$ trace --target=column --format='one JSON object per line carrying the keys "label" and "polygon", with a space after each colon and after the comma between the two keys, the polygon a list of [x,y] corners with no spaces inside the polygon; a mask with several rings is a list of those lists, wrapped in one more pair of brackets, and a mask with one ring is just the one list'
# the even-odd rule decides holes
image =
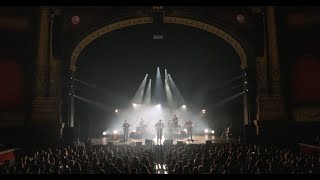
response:
{"label": "column", "polygon": [[36,74],[36,97],[44,97],[48,95],[48,88],[47,90],[48,84],[48,63],[49,53],[48,55],[49,45],[49,7],[40,7],[40,18],[39,25],[38,44],[38,48],[36,64],[37,65]]}
{"label": "column", "polygon": [[277,34],[277,29],[276,24],[275,11],[273,6],[267,6],[266,9],[266,18],[267,32],[268,52],[269,62],[271,81],[271,93],[274,95],[281,95],[280,78],[280,68],[279,57],[278,46],[277,39],[278,41]]}
{"label": "column", "polygon": [[49,96],[51,97],[55,97],[60,100],[60,96],[61,82],[60,80],[61,76],[61,60],[54,56],[53,42],[53,38],[57,39],[59,35],[53,33],[58,33],[53,31],[54,26],[59,26],[62,31],[63,26],[59,20],[57,19],[61,18],[61,9],[55,7],[55,8],[52,9],[52,13],[50,15],[50,23],[49,46]]}
{"label": "column", "polygon": [[292,130],[291,122],[287,121],[287,115],[284,98],[281,92],[280,75],[280,60],[279,56],[277,32],[275,9],[271,6],[264,7],[265,17],[264,15],[265,42],[264,57],[257,57],[256,65],[257,71],[257,119],[258,120],[254,121],[257,128],[257,132],[261,141],[268,143],[287,143],[291,142],[293,137]]}
{"label": "column", "polygon": [[36,81],[35,98],[33,101],[31,125],[29,130],[30,138],[34,140],[32,141],[33,145],[40,144],[46,144],[53,145],[57,142],[58,132],[57,133],[59,118],[59,108],[56,96],[52,96],[52,94],[50,91],[51,77],[52,71],[56,71],[55,66],[51,62],[52,59],[50,53],[50,7],[40,7],[39,27],[38,36],[38,44],[36,64],[37,65],[36,72]]}
{"label": "column", "polygon": [[267,95],[269,91],[268,84],[268,72],[267,68],[268,64],[267,59],[267,39],[266,28],[265,15],[261,8],[259,8],[259,12],[262,16],[263,26],[263,33],[264,39],[263,37],[264,43],[263,41],[264,45],[263,56],[261,57],[257,57],[256,61],[257,75],[257,84],[258,96],[265,96]]}

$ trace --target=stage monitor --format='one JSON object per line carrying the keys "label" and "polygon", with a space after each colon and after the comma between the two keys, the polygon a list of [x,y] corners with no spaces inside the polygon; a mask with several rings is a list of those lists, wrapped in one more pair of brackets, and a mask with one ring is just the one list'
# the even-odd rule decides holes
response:
{"label": "stage monitor", "polygon": [[177,141],[177,145],[180,146],[184,145],[183,144],[183,141]]}
{"label": "stage monitor", "polygon": [[211,140],[207,140],[206,143],[206,145],[211,145],[212,143],[212,141]]}
{"label": "stage monitor", "polygon": [[165,145],[172,146],[173,144],[173,139],[166,139],[163,144]]}
{"label": "stage monitor", "polygon": [[153,146],[154,145],[154,141],[149,139],[145,139],[145,145],[149,146]]}

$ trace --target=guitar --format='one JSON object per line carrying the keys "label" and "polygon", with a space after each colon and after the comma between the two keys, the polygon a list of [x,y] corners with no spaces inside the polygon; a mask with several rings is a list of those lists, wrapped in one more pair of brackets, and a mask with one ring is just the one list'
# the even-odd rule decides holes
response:
{"label": "guitar", "polygon": [[156,126],[156,130],[160,130],[164,128],[164,124],[162,123],[157,123]]}
{"label": "guitar", "polygon": [[172,119],[173,125],[177,126],[178,124],[178,118],[176,117]]}
{"label": "guitar", "polygon": [[191,128],[195,125],[192,123],[186,123],[185,127],[188,129],[193,129]]}
{"label": "guitar", "polygon": [[125,123],[123,126],[123,130],[129,130],[129,127],[133,125],[128,124],[130,123]]}

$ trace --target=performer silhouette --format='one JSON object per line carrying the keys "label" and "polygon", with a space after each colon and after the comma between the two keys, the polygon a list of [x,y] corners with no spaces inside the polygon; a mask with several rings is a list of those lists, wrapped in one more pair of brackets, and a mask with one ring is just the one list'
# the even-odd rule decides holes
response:
{"label": "performer silhouette", "polygon": [[191,141],[192,139],[192,134],[193,122],[190,120],[188,120],[185,125],[187,130],[187,137],[189,141],[189,137]]}
{"label": "performer silhouette", "polygon": [[176,133],[177,135],[178,131],[178,118],[175,113],[174,116],[172,120],[172,124],[174,129],[174,133]]}
{"label": "performer silhouette", "polygon": [[157,145],[160,139],[160,143],[161,145],[163,131],[164,125],[161,121],[160,119],[159,121],[156,125],[157,135]]}
{"label": "performer silhouette", "polygon": [[128,140],[129,128],[131,125],[128,123],[127,123],[126,119],[125,122],[122,127],[123,127],[124,135],[124,141],[127,141]]}

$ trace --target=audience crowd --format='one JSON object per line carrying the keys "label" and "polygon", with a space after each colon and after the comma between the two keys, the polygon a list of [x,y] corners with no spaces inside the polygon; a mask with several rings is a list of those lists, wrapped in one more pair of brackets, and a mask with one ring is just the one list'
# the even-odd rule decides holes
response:
{"label": "audience crowd", "polygon": [[14,163],[6,162],[0,166],[0,174],[157,174],[159,171],[157,164],[161,164],[162,169],[162,173],[173,174],[320,174],[320,159],[319,152],[307,153],[300,152],[298,148],[288,146],[284,147],[273,145],[261,145],[239,144],[231,143],[229,144],[207,144],[150,146],[129,146],[125,145],[101,146],[76,146],[57,149],[46,148],[32,153],[25,153],[18,155]]}

